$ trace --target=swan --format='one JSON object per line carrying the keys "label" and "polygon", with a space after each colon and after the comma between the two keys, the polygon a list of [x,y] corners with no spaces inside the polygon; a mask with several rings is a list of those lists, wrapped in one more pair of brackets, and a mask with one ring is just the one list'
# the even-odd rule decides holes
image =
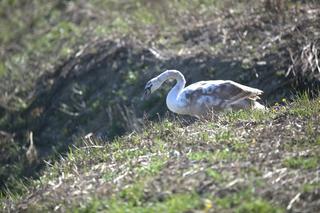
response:
{"label": "swan", "polygon": [[148,97],[152,93],[161,87],[164,82],[169,79],[176,79],[176,84],[169,92],[166,99],[166,103],[169,110],[175,113],[200,117],[204,116],[213,111],[227,111],[241,109],[259,109],[263,110],[267,108],[256,101],[263,92],[264,91],[243,85],[230,80],[216,80],[200,81],[185,87],[186,81],[182,73],[177,70],[167,70],[154,78],[153,78],[147,82],[144,91],[144,99]]}

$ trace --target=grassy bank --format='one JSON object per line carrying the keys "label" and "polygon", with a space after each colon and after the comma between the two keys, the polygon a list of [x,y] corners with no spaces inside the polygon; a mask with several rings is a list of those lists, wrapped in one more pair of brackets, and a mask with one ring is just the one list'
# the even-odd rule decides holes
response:
{"label": "grassy bank", "polygon": [[243,212],[294,212],[298,211],[313,212],[320,207],[318,196],[320,187],[319,171],[320,161],[320,99],[309,100],[307,96],[301,96],[292,103],[281,103],[266,112],[252,111],[242,111],[219,115],[215,118],[188,123],[177,118],[166,118],[157,123],[147,122],[143,132],[134,132],[111,141],[102,141],[92,137],[81,139],[83,145],[72,149],[54,165],[48,165],[39,179],[30,181],[22,187],[25,193],[2,198],[2,207],[6,210],[50,211],[93,212],[99,211],[122,212],[143,212],[158,211],[177,212],[202,210],[206,212],[228,211]]}
{"label": "grassy bank", "polygon": [[[88,211],[92,209],[146,211],[169,209],[183,211],[193,209],[209,211],[262,209],[269,212],[295,208],[310,211],[319,206],[317,199],[318,190],[319,148],[319,106],[317,96],[319,86],[320,30],[319,1],[233,0],[152,1],[142,0],[117,1],[113,0],[75,1],[58,0],[51,2],[40,0],[2,0],[0,4],[0,178],[1,207],[7,210],[45,210]],[[246,112],[233,113],[200,121],[191,122],[189,118],[166,116],[165,96],[171,83],[166,84],[164,88],[147,101],[140,100],[145,82],[167,69],[178,69],[186,76],[187,84],[210,79],[228,79],[264,90],[263,102],[271,105],[280,102],[268,113]],[[31,132],[37,154],[30,158],[30,138]],[[294,98],[300,91],[311,91],[309,97]],[[81,139],[91,133],[91,138]]]}

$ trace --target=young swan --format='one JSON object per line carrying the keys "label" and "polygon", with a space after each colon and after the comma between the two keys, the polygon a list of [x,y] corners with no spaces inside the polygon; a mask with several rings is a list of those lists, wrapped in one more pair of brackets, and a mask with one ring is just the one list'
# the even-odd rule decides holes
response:
{"label": "young swan", "polygon": [[179,114],[185,114],[198,117],[206,116],[209,112],[239,109],[247,109],[252,108],[265,110],[267,108],[256,101],[263,92],[261,90],[243,85],[229,80],[217,80],[201,81],[185,87],[186,82],[182,73],[176,70],[168,70],[147,82],[144,93],[144,97],[146,97],[161,87],[162,84],[168,79],[175,79],[177,82],[167,95],[166,102],[168,108],[173,112]]}

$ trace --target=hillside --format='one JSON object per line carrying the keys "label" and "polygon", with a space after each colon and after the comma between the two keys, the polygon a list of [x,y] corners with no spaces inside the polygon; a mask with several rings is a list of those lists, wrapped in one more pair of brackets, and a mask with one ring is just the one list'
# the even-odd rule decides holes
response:
{"label": "hillside", "polygon": [[39,179],[28,183],[22,196],[15,197],[14,195],[3,201],[2,206],[5,211],[45,212],[47,211],[72,212],[196,212],[200,210],[207,212],[292,212],[316,212],[320,207],[319,191],[320,187],[319,171],[320,161],[320,98],[310,101],[304,94],[291,104],[272,108],[269,112],[245,111],[220,115],[216,118],[188,123],[177,118],[167,118],[155,123],[146,122],[143,132],[135,132],[108,142],[99,140],[93,136],[81,139],[81,146],[72,148],[67,155],[53,165],[49,164]]}
{"label": "hillside", "polygon": [[[232,210],[246,211],[250,208],[262,208],[269,213],[275,204],[275,211],[283,211],[293,201],[290,211],[305,209],[311,212],[319,205],[318,180],[315,175],[319,172],[319,131],[318,126],[320,79],[320,6],[319,1],[271,0],[218,1],[214,0],[171,1],[123,0],[68,1],[60,0],[49,2],[38,0],[2,0],[0,4],[0,181],[1,206],[7,211],[26,210],[92,211],[96,208],[105,210],[122,211],[121,207],[137,211],[146,211],[165,208],[180,208],[209,211]],[[173,83],[169,82],[148,100],[141,100],[145,82],[167,69],[178,69],[185,75],[188,84],[201,80],[216,79],[229,79],[263,90],[262,102],[272,109],[269,113],[241,112],[214,116],[206,121],[201,121],[185,116],[177,116],[168,112],[165,102],[165,95]]]}

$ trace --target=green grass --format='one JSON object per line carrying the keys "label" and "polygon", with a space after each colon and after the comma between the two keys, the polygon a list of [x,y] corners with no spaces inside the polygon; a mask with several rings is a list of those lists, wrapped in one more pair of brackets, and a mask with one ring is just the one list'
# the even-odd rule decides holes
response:
{"label": "green grass", "polygon": [[267,110],[268,111],[254,110],[249,111],[245,110],[239,110],[239,111],[227,113],[225,116],[227,121],[233,123],[231,122],[247,121],[256,122],[260,122],[271,118],[275,116],[275,114],[271,112],[273,111]]}
{"label": "green grass", "polygon": [[228,209],[236,207],[239,207],[242,203],[251,201],[255,198],[252,192],[252,188],[247,188],[235,193],[233,193],[224,197],[220,198],[216,198],[214,202],[219,208],[224,209]]}
{"label": "green grass", "polygon": [[292,169],[314,169],[320,166],[320,161],[319,157],[291,157],[286,159],[285,159],[283,163],[284,165],[285,166]]}
{"label": "green grass", "polygon": [[138,168],[138,173],[142,175],[155,175],[160,172],[166,162],[166,161],[165,157],[164,159],[160,157],[154,157],[150,160],[152,161],[148,163],[148,165]]}
{"label": "green grass", "polygon": [[275,205],[261,199],[257,199],[251,202],[245,202],[238,207],[235,211],[235,212],[240,213],[280,213],[285,212],[285,210],[281,208],[273,206]]}
{"label": "green grass", "polygon": [[312,101],[310,100],[308,92],[304,92],[299,94],[294,104],[300,107],[291,107],[288,111],[290,114],[301,117],[308,117],[316,115],[320,110],[320,105],[316,101]]}
{"label": "green grass", "polygon": [[227,149],[224,150],[219,150],[215,152],[206,152],[208,151],[202,152],[190,152],[192,153],[188,154],[188,158],[191,160],[199,161],[203,160],[207,160],[212,162],[216,162],[224,160],[229,161],[238,160],[236,159],[241,159],[241,157],[245,156],[245,152],[240,154],[236,152],[233,152]]}
{"label": "green grass", "polygon": [[199,208],[201,201],[199,196],[190,194],[177,194],[173,195],[164,201],[162,202],[148,202],[143,205],[126,201],[122,201],[117,198],[113,198],[107,202],[101,203],[98,201],[94,201],[86,207],[82,209],[77,210],[77,208],[73,209],[72,208],[72,212],[96,212],[91,210],[93,205],[94,210],[98,210],[101,206],[105,208],[109,212],[119,213],[126,212],[148,213],[149,212],[167,212],[171,213],[180,212],[184,212],[193,209]]}
{"label": "green grass", "polygon": [[241,190],[241,191],[234,193],[223,198],[219,198],[215,200],[215,203],[219,208],[222,212],[225,209],[233,209],[234,212],[243,213],[247,212],[250,213],[270,213],[268,212],[277,213],[284,212],[284,209],[283,209],[272,204],[265,200],[254,195],[253,190],[253,188],[249,187],[249,188]]}
{"label": "green grass", "polygon": [[302,185],[301,190],[302,192],[311,193],[315,191],[318,192],[320,191],[320,181],[313,183],[307,183]]}
{"label": "green grass", "polygon": [[138,182],[124,189],[119,193],[119,197],[126,202],[130,203],[133,206],[141,206],[144,193],[143,191],[145,182]]}
{"label": "green grass", "polygon": [[199,208],[201,203],[201,199],[198,195],[193,193],[183,194],[173,194],[168,197],[164,200],[154,201],[145,201],[143,196],[144,182],[140,182],[132,185],[120,191],[118,196],[114,196],[106,200],[96,198],[89,202],[84,205],[86,207],[76,206],[69,210],[71,212],[95,212],[104,209],[109,212],[145,212],[145,213],[150,212],[183,212],[188,210],[195,209]]}
{"label": "green grass", "polygon": [[223,180],[223,175],[217,171],[214,170],[210,168],[206,169],[206,171],[207,175],[213,179],[214,181],[218,182],[222,182]]}
{"label": "green grass", "polygon": [[109,181],[113,181],[111,180],[115,179],[116,175],[117,174],[115,174],[111,171],[107,171],[104,175],[104,177],[103,175],[104,180],[108,182]]}

